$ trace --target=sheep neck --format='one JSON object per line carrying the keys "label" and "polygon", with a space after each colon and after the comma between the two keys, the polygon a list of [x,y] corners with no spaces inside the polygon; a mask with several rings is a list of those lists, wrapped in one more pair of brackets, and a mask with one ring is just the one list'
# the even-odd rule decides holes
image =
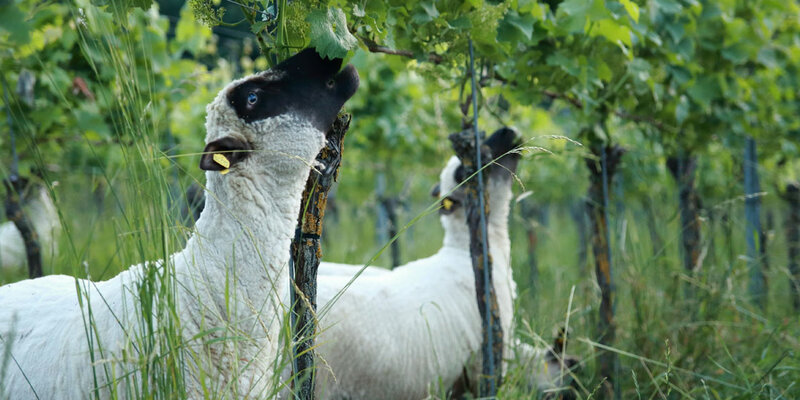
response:
{"label": "sheep neck", "polygon": [[[213,317],[204,316],[207,322],[224,324],[233,323],[246,334],[275,336],[288,292],[288,267],[290,242],[295,229],[303,188],[310,169],[306,167],[260,176],[223,176],[215,172],[207,173],[208,188],[206,205],[196,225],[196,232],[187,244],[185,254],[192,258],[185,263],[176,263],[176,266],[185,265],[187,270],[183,277],[192,281],[192,289],[185,294],[195,297],[187,300],[204,305]],[[262,315],[270,321],[260,320]],[[213,322],[216,317],[222,321]]]}
{"label": "sheep neck", "polygon": [[[501,322],[503,326],[504,332],[510,332],[513,325],[513,309],[516,296],[516,285],[512,275],[508,221],[510,210],[511,191],[510,178],[506,179],[490,180],[487,189],[490,196],[491,211],[489,215],[487,228],[489,237],[489,245],[492,256],[492,271],[495,290],[500,308]],[[459,210],[455,214],[441,216],[441,220],[445,233],[442,248],[455,249],[469,252],[469,242],[470,238],[463,210]],[[512,337],[508,333],[506,337]]]}
{"label": "sheep neck", "polygon": [[463,210],[460,210],[455,213],[450,215],[441,215],[440,220],[444,230],[443,248],[455,249],[469,252],[469,245],[470,237],[467,225],[465,222],[466,218]]}
{"label": "sheep neck", "polygon": [[504,333],[504,341],[510,344],[513,328],[513,312],[516,295],[516,287],[511,268],[511,253],[508,229],[508,220],[510,212],[510,201],[512,196],[510,178],[489,180],[488,188],[490,195],[491,212],[488,221],[489,244],[492,257],[492,267],[493,281],[499,307],[501,322]]}

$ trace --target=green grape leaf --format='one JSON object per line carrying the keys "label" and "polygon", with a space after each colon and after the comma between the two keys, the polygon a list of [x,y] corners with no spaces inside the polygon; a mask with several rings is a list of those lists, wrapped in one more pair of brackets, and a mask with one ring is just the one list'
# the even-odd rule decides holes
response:
{"label": "green grape leaf", "polygon": [[439,16],[439,12],[436,7],[435,3],[431,0],[426,0],[428,1],[423,1],[419,2],[420,6],[431,19],[435,18]]}
{"label": "green grape leaf", "polygon": [[693,85],[689,87],[687,91],[690,97],[705,109],[709,108],[711,102],[718,97],[721,89],[716,76],[702,76],[697,78]]}
{"label": "green grape leaf", "polygon": [[676,120],[679,124],[686,120],[689,114],[690,110],[690,103],[686,96],[681,95],[675,110],[675,116]]}
{"label": "green grape leaf", "polygon": [[30,40],[30,32],[31,28],[30,24],[26,19],[25,15],[15,4],[11,3],[6,5],[0,6],[0,32],[5,31],[9,33],[9,37],[8,39],[12,44],[21,45],[28,43]]}
{"label": "green grape leaf", "polygon": [[761,64],[768,68],[774,68],[783,67],[780,62],[778,58],[774,47],[764,47],[758,51],[757,57],[757,61]]}
{"label": "green grape leaf", "polygon": [[106,123],[103,116],[99,113],[95,104],[89,104],[77,109],[76,109],[74,113],[78,128],[91,140],[108,139],[111,135],[111,131],[109,127]]}
{"label": "green grape leaf", "polygon": [[448,22],[449,25],[455,29],[464,30],[470,29],[472,26],[472,24],[470,20],[467,16],[462,16],[460,17],[455,19]]}
{"label": "green grape leaf", "polygon": [[180,18],[175,28],[175,43],[180,45],[182,49],[196,55],[200,53],[212,37],[212,33],[211,29],[194,20],[191,10],[187,7],[183,7],[180,13]]}
{"label": "green grape leaf", "polygon": [[639,19],[639,6],[635,3],[634,3],[630,0],[620,0],[621,3],[624,7],[633,20],[638,23]]}
{"label": "green grape leaf", "polygon": [[358,43],[357,39],[348,30],[344,12],[338,8],[328,8],[315,10],[309,13],[306,20],[310,25],[311,29],[310,35],[311,39],[310,46],[315,47],[321,56],[329,58],[345,58],[348,52],[356,48]]}
{"label": "green grape leaf", "polygon": [[656,0],[655,3],[656,7],[666,14],[676,14],[680,12],[683,8],[681,4],[676,0]]}
{"label": "green grape leaf", "polygon": [[582,0],[568,0],[558,5],[558,11],[562,11],[568,15],[582,15],[586,14],[589,10],[591,6],[591,2]]}
{"label": "green grape leaf", "polygon": [[432,0],[428,0],[426,1],[422,1],[418,3],[419,7],[416,7],[413,12],[412,19],[414,23],[422,25],[426,23],[430,22],[437,18],[440,14],[435,4]]}
{"label": "green grape leaf", "polygon": [[515,10],[509,10],[499,24],[497,30],[497,40],[513,43],[531,39],[534,27],[535,19],[532,15],[528,14],[520,16]]}
{"label": "green grape leaf", "polygon": [[685,34],[685,29],[684,24],[677,22],[669,22],[664,24],[664,27],[666,31],[670,36],[674,42],[678,42],[682,39]]}
{"label": "green grape leaf", "polygon": [[259,34],[265,29],[267,25],[267,21],[256,21],[250,28],[251,32],[255,34]]}
{"label": "green grape leaf", "polygon": [[750,55],[750,50],[747,45],[741,44],[737,44],[724,48],[721,52],[722,56],[726,59],[737,65],[745,63]]}
{"label": "green grape leaf", "polygon": [[601,19],[603,20],[596,21],[593,33],[604,37],[612,43],[621,43],[629,47],[632,45],[631,32],[627,26],[622,25],[617,22],[610,19]]}

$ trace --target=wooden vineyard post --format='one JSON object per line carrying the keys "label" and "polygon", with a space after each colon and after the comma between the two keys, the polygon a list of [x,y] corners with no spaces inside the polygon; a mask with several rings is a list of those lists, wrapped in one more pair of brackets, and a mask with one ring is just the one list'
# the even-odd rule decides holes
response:
{"label": "wooden vineyard post", "polygon": [[[618,146],[608,147],[600,145],[590,148],[594,156],[586,159],[586,164],[590,172],[590,185],[587,198],[587,211],[591,224],[591,244],[595,261],[595,267],[597,280],[601,293],[601,300],[597,330],[598,342],[606,346],[613,347],[615,339],[616,328],[614,316],[615,286],[613,278],[612,259],[609,230],[608,197],[608,189],[621,159],[624,153],[624,149]],[[606,350],[598,358],[599,372],[603,378],[607,379],[615,398],[619,398],[618,385],[614,382],[617,378],[618,360],[617,354]],[[612,398],[611,394],[607,394],[606,398]]]}
{"label": "wooden vineyard post", "polygon": [[749,283],[748,287],[751,298],[758,306],[764,309],[766,305],[767,295],[767,282],[762,265],[762,255],[765,250],[760,246],[764,242],[762,238],[764,234],[760,220],[760,188],[758,176],[758,163],[755,140],[751,137],[747,137],[745,145],[744,162],[745,214],[746,218],[746,226],[745,230],[749,272]]}
{"label": "wooden vineyard post", "polygon": [[401,264],[400,255],[400,241],[396,238],[398,225],[397,220],[397,199],[394,197],[383,196],[378,199],[380,206],[383,210],[385,212],[387,233],[386,236],[390,239],[395,238],[390,245],[391,270],[397,267]]}
{"label": "wooden vineyard post", "polygon": [[326,135],[327,143],[316,159],[321,165],[318,170],[312,169],[306,184],[296,234],[291,246],[292,264],[290,266],[293,282],[291,293],[292,308],[293,358],[293,388],[296,399],[314,399],[315,374],[314,349],[314,336],[316,332],[316,309],[317,273],[322,254],[320,239],[328,193],[333,183],[338,178],[338,170],[341,160],[344,137],[349,127],[351,116],[347,114],[340,114]]}
{"label": "wooden vineyard post", "polygon": [[584,273],[586,272],[588,256],[588,251],[587,228],[585,209],[585,199],[581,199],[581,200],[570,206],[570,215],[574,222],[578,235],[578,270]]}
{"label": "wooden vineyard post", "polygon": [[[487,241],[481,222],[481,207],[483,203],[485,215],[489,214],[488,192],[483,191],[483,200],[479,196],[479,182],[476,175],[463,183],[466,200],[465,207],[467,215],[467,223],[470,234],[470,251],[475,279],[477,302],[483,326],[482,357],[482,374],[479,383],[479,396],[483,398],[494,398],[497,390],[502,381],[502,368],[503,334],[497,301],[492,282],[492,263]],[[465,176],[471,176],[477,172],[475,138],[470,130],[449,135],[454,151],[464,167]],[[483,166],[490,159],[489,148],[484,146],[481,156]]]}
{"label": "wooden vineyard post", "polygon": [[789,208],[786,223],[786,238],[788,250],[788,267],[790,274],[790,291],[792,295],[792,300],[793,308],[796,312],[800,311],[800,183],[796,182],[786,183],[785,192],[782,197],[787,203]]}
{"label": "wooden vineyard post", "polygon": [[20,178],[18,169],[19,159],[16,150],[16,139],[12,122],[12,113],[9,99],[6,78],[0,74],[2,78],[3,92],[9,132],[12,159],[9,178],[3,181],[6,190],[5,211],[7,218],[12,221],[20,233],[25,247],[29,275],[29,279],[43,276],[41,250],[38,240],[38,236],[31,223],[23,211],[22,194],[26,188],[25,181]]}
{"label": "wooden vineyard post", "polygon": [[395,268],[401,264],[400,257],[400,242],[399,238],[395,238],[398,226],[396,209],[399,202],[396,197],[386,194],[386,174],[383,172],[379,172],[376,177],[376,187],[375,194],[377,198],[377,238],[379,245],[390,242],[390,249],[391,269]]}
{"label": "wooden vineyard post", "polygon": [[681,219],[681,239],[683,252],[684,268],[691,277],[699,268],[701,248],[700,243],[701,237],[699,209],[701,204],[695,187],[695,173],[697,165],[696,158],[682,154],[677,156],[672,156],[667,159],[667,165],[668,169],[678,185],[679,191],[679,204]]}
{"label": "wooden vineyard post", "polygon": [[22,237],[25,248],[29,274],[29,278],[37,278],[43,276],[41,250],[38,240],[38,236],[32,225],[23,211],[21,199],[21,194],[25,190],[24,186],[24,182],[18,175],[14,174],[3,182],[6,190],[5,209],[6,217],[13,222]]}
{"label": "wooden vineyard post", "polygon": [[533,201],[525,198],[526,201],[519,203],[520,214],[523,219],[528,243],[527,256],[527,263],[530,270],[530,275],[529,279],[531,291],[534,299],[538,292],[539,275],[538,262],[536,255],[536,250],[538,243],[538,239],[536,226],[538,222],[537,208]]}

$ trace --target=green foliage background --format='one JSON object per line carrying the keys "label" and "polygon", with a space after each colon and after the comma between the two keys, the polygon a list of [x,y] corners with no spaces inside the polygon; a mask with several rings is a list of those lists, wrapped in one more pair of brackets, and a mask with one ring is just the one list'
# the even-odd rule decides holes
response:
{"label": "green foliage background", "polygon": [[[480,128],[489,132],[505,124],[514,125],[527,141],[515,193],[532,192],[523,202],[533,204],[539,215],[524,218],[516,205],[510,224],[515,278],[520,285],[518,335],[528,342],[550,341],[554,326],[568,322],[574,331],[570,352],[584,358],[576,390],[580,399],[599,395],[595,357],[602,351],[593,338],[599,294],[585,252],[574,211],[581,208],[589,179],[583,161],[587,144],[621,144],[628,150],[611,193],[611,236],[616,270],[618,335],[614,348],[621,356],[621,398],[800,398],[800,327],[791,304],[783,223],[786,207],[777,195],[800,177],[798,107],[800,51],[800,5],[779,1],[620,0],[405,1],[353,0],[271,2],[191,0],[171,19],[159,13],[159,6],[146,1],[48,2],[13,0],[0,5],[0,69],[11,99],[1,110],[3,120],[10,113],[23,173],[38,168],[55,197],[65,231],[59,243],[60,252],[45,262],[45,272],[107,279],[129,264],[162,257],[178,248],[189,231],[180,223],[180,208],[188,184],[204,180],[196,165],[203,146],[205,105],[233,78],[261,70],[305,46],[314,45],[324,55],[346,58],[359,69],[362,85],[346,109],[354,115],[336,195],[337,210],[326,219],[325,257],[330,261],[364,263],[382,247],[375,223],[376,181],[383,175],[387,193],[403,200],[399,218],[404,225],[434,201],[426,195],[450,153],[447,134],[461,129],[461,107],[471,90],[466,83],[467,39],[474,40],[480,68]],[[745,138],[754,137],[759,147],[762,184],[770,266],[768,307],[763,311],[748,302],[742,191],[742,149]],[[666,158],[682,151],[699,157],[697,184],[703,204],[704,273],[691,277],[682,269],[677,188],[665,166]],[[427,256],[438,248],[441,231],[435,217],[426,217],[400,235],[403,261]],[[528,398],[532,395],[522,382],[527,371],[522,367],[510,371],[502,398]],[[540,272],[534,276],[526,227],[532,224],[539,240],[533,250]],[[0,134],[0,155],[10,160],[8,126]],[[23,271],[2,274],[0,284],[24,278]],[[688,299],[680,289],[687,283],[700,294]],[[32,96],[16,86],[33,79]],[[233,47],[223,37],[245,32]],[[2,162],[0,176],[8,176],[8,162]],[[158,390],[172,388],[167,377]]]}

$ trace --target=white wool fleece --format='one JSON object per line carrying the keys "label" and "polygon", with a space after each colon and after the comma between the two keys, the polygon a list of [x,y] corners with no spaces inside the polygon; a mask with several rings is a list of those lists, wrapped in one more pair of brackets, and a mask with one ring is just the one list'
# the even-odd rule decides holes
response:
{"label": "white wool fleece", "polygon": [[[229,84],[207,108],[207,143],[226,136],[233,136],[252,145],[253,152],[225,175],[208,170],[206,205],[185,248],[169,257],[177,278],[177,316],[181,322],[188,398],[203,398],[205,389],[212,398],[259,398],[270,393],[278,348],[280,323],[288,290],[286,282],[289,247],[300,205],[300,198],[313,160],[324,144],[324,134],[298,114],[287,113],[250,124],[239,119],[226,100],[226,92],[247,78]],[[123,383],[113,384],[103,369],[107,366],[118,379],[129,373],[138,374],[133,363],[125,361],[136,354],[131,338],[142,333],[143,328],[135,315],[138,308],[137,288],[143,281],[143,265],[136,265],[109,280],[96,282],[65,276],[49,276],[0,287],[0,354],[10,354],[14,358],[0,373],[0,399],[83,399],[93,397],[92,388],[99,385],[101,398],[107,398],[111,389],[123,389]],[[268,71],[260,76],[277,80],[279,75]],[[80,289],[83,307],[79,305],[76,287]],[[92,325],[87,322],[89,307],[93,316]],[[126,398],[124,390],[116,394]],[[155,264],[164,267],[162,259]]]}

